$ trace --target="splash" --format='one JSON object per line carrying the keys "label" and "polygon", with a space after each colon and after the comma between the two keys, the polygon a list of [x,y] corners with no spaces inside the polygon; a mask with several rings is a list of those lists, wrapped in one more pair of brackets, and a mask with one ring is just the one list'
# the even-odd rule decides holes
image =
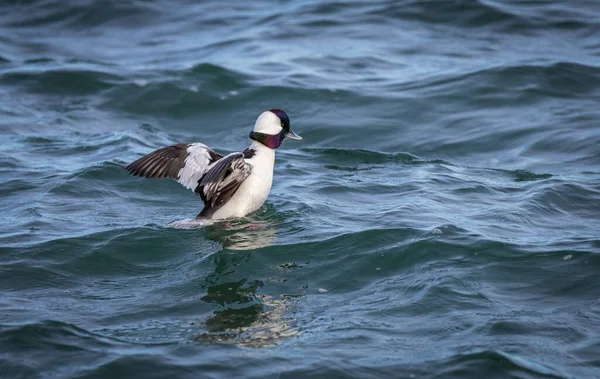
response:
{"label": "splash", "polygon": [[180,229],[190,229],[201,228],[210,225],[214,224],[214,220],[197,218],[192,219],[185,219],[181,220],[173,221],[167,224],[167,226]]}

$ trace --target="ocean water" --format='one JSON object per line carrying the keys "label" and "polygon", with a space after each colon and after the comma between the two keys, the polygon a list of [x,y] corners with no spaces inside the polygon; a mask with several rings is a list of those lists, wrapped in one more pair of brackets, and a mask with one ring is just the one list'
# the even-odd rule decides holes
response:
{"label": "ocean water", "polygon": [[[575,378],[600,377],[600,7],[596,1],[540,0],[267,1],[243,2],[140,0],[2,0],[0,6],[0,378]],[[203,206],[200,199],[174,181],[128,177],[122,166],[155,149],[181,142],[202,142],[222,153],[241,150],[258,114],[269,108],[284,108],[303,141],[286,141],[277,152],[274,185],[265,206],[247,218],[191,228],[172,227],[169,223],[193,218]]]}

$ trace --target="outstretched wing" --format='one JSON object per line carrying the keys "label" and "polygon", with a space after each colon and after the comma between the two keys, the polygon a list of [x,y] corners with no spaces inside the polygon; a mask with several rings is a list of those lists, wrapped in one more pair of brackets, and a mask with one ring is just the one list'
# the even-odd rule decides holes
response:
{"label": "outstretched wing", "polygon": [[148,178],[172,178],[187,188],[195,191],[198,186],[199,181],[209,170],[212,164],[223,157],[205,145],[200,143],[194,143],[190,144],[179,144],[163,148],[150,153],[126,166],[126,171],[132,175]]}
{"label": "outstretched wing", "polygon": [[200,180],[195,191],[200,195],[206,205],[199,216],[210,216],[233,196],[245,179],[250,175],[251,167],[244,159],[245,155],[242,151],[236,153],[232,153],[217,161],[206,173]]}

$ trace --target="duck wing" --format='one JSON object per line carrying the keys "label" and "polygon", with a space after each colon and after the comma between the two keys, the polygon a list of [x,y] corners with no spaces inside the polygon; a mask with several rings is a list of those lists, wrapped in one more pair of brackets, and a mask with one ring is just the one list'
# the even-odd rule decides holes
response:
{"label": "duck wing", "polygon": [[204,210],[197,216],[209,217],[232,197],[246,178],[250,175],[251,167],[245,160],[249,155],[244,152],[236,152],[228,155],[215,162],[205,174],[201,177],[195,190],[201,197],[205,204]]}
{"label": "duck wing", "polygon": [[192,143],[190,144],[178,144],[159,149],[142,157],[128,165],[125,169],[129,174],[146,178],[170,178],[175,180],[187,188],[195,192],[198,186],[199,181],[209,170],[213,164],[224,157],[217,153],[202,143]]}

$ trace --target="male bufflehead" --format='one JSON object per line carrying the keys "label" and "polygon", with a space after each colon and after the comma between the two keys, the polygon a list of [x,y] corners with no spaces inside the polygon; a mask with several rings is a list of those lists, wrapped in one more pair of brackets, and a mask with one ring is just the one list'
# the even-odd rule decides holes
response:
{"label": "male bufflehead", "polygon": [[202,143],[178,144],[156,150],[133,162],[124,168],[129,174],[148,178],[171,178],[198,194],[204,202],[204,207],[197,218],[222,219],[242,217],[258,209],[266,201],[272,185],[275,151],[286,137],[295,140],[303,139],[291,130],[289,118],[283,110],[272,109],[261,113],[248,137],[253,140],[250,146],[242,152],[235,152],[225,156],[217,153]]}

